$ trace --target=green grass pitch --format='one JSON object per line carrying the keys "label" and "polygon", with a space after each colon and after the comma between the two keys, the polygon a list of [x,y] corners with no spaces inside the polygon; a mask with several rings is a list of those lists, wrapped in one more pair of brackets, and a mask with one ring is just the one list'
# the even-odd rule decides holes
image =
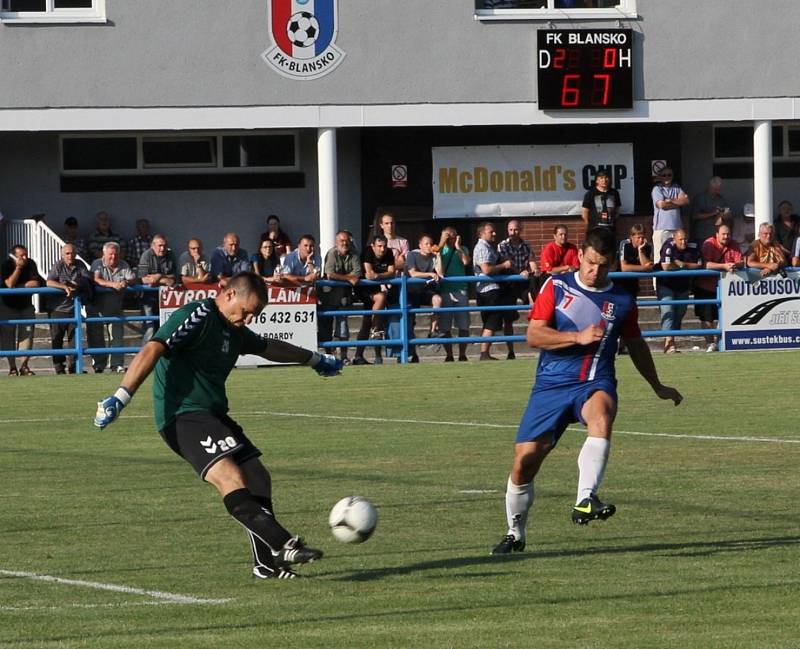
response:
{"label": "green grass pitch", "polygon": [[[0,540],[0,647],[41,648],[395,648],[702,648],[797,647],[800,634],[800,535],[796,375],[797,352],[683,355],[656,359],[663,381],[681,389],[686,399],[678,408],[656,399],[625,357],[618,362],[621,399],[610,463],[600,496],[619,507],[615,517],[580,529],[569,522],[577,477],[576,455],[584,437],[579,426],[569,430],[540,473],[526,552],[509,558],[488,555],[505,531],[504,492],[516,425],[529,391],[536,361],[346,368],[341,378],[321,379],[305,367],[235,371],[228,382],[231,412],[261,449],[272,473],[276,511],[286,526],[326,552],[324,560],[301,568],[304,580],[256,582],[249,575],[249,552],[244,531],[229,518],[215,492],[167,449],[153,429],[149,382],[113,426],[101,433],[90,425],[97,399],[113,391],[118,376],[16,378],[0,380]],[[337,543],[326,528],[328,510],[341,496],[365,495],[378,506],[381,521],[373,538],[360,546]]]}

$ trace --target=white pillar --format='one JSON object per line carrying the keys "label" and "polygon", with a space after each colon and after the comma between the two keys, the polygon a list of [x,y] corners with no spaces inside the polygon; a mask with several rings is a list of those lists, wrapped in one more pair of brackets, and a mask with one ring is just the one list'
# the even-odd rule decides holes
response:
{"label": "white pillar", "polygon": [[319,128],[318,133],[317,151],[318,155],[319,214],[319,229],[320,233],[319,250],[321,258],[334,246],[336,233],[338,229],[337,160],[336,129],[330,128]]}
{"label": "white pillar", "polygon": [[773,206],[772,142],[771,138],[772,128],[772,121],[756,121],[754,127],[754,203],[755,215],[754,224],[756,240],[758,236],[758,227],[763,222],[773,223]]}

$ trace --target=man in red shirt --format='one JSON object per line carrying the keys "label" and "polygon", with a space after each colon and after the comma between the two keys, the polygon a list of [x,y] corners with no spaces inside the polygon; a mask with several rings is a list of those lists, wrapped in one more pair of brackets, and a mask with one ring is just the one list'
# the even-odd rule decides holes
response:
{"label": "man in red shirt", "polygon": [[[576,271],[580,265],[578,257],[578,248],[567,240],[568,236],[568,229],[566,225],[560,224],[554,227],[554,241],[549,243],[543,247],[540,257],[540,265],[543,272],[551,275]],[[542,283],[546,278],[544,276]]]}
{"label": "man in red shirt", "polygon": [[[706,269],[724,272],[731,272],[744,266],[744,260],[738,242],[733,239],[730,226],[723,222],[716,226],[716,231],[715,235],[706,239],[702,244],[701,255],[705,263]],[[694,295],[695,299],[716,299],[718,278],[709,276],[696,277]],[[714,323],[718,318],[718,306],[714,304],[695,304],[695,314],[701,322],[702,328],[709,329],[714,328]],[[705,336],[707,346],[705,351],[710,352],[717,351],[717,336]]]}

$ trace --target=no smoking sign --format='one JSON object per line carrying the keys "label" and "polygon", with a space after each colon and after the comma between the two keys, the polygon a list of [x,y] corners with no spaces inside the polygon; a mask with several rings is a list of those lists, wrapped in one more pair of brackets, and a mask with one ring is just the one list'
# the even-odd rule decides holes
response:
{"label": "no smoking sign", "polygon": [[403,188],[407,187],[408,170],[406,164],[396,164],[391,166],[392,188]]}

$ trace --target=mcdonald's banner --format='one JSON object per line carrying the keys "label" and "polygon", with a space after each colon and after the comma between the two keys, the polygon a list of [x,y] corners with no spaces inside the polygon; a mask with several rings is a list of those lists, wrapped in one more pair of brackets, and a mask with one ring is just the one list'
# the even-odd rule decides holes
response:
{"label": "mcdonald's banner", "polygon": [[633,147],[632,143],[604,143],[600,144],[438,147],[432,149],[433,173],[433,218],[478,218],[580,215],[584,193],[593,187],[595,174],[602,169],[609,173],[612,187],[619,191],[622,205],[621,214],[632,213],[634,202]]}

